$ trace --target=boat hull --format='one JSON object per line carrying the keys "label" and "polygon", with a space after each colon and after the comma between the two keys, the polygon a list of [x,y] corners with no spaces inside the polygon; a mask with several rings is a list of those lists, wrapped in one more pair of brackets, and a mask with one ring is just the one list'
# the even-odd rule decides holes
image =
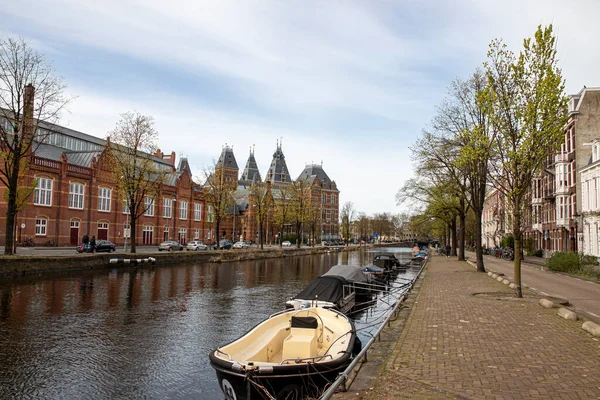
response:
{"label": "boat hull", "polygon": [[306,363],[272,368],[274,372],[266,372],[257,370],[247,371],[234,371],[231,365],[223,365],[222,360],[213,358],[211,353],[211,365],[216,371],[218,382],[227,400],[256,399],[268,398],[265,391],[277,399],[301,399],[309,397],[318,397],[323,391],[326,385],[334,381],[337,377],[349,364],[350,356],[336,362],[320,363]]}

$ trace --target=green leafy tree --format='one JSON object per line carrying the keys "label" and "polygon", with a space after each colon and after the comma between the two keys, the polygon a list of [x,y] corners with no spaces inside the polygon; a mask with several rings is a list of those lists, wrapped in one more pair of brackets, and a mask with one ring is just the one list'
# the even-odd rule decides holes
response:
{"label": "green leafy tree", "polygon": [[563,132],[567,119],[566,111],[567,99],[564,93],[564,83],[556,56],[555,39],[551,25],[543,28],[539,26],[533,38],[524,39],[522,52],[517,56],[500,40],[492,40],[485,65],[488,79],[488,86],[483,96],[491,112],[491,121],[497,136],[494,146],[497,157],[491,165],[491,181],[504,195],[508,203],[515,248],[514,271],[517,297],[522,297],[521,280],[521,253],[523,230],[522,223],[525,211],[529,206],[526,201],[533,179],[541,170],[548,155],[557,151],[563,139]]}

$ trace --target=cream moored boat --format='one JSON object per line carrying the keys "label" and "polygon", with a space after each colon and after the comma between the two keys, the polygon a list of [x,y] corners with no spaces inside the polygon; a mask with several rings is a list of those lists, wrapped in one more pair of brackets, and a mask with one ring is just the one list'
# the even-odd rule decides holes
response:
{"label": "cream moored boat", "polygon": [[227,399],[269,398],[270,396],[280,399],[303,398],[307,396],[318,396],[327,384],[335,380],[338,374],[344,370],[360,347],[352,320],[340,312],[319,307],[287,310],[273,315],[236,340],[211,352],[209,356],[212,367],[215,368],[219,384]]}

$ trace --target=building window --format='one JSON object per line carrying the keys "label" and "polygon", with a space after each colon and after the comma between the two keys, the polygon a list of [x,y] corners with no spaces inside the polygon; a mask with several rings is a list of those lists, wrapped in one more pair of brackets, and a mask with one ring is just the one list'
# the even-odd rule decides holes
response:
{"label": "building window", "polygon": [[207,239],[212,239],[212,228],[208,228],[207,233]]}
{"label": "building window", "polygon": [[194,235],[194,239],[197,240],[200,238],[200,230],[199,228],[195,228]]}
{"label": "building window", "polygon": [[171,198],[164,198],[163,201],[163,218],[170,219],[172,215],[172,202],[173,202]]}
{"label": "building window", "polygon": [[180,201],[180,219],[183,220],[187,219],[187,202],[185,201]]}
{"label": "building window", "polygon": [[187,232],[187,228],[183,227],[180,227],[179,230],[179,242],[183,244],[186,243],[187,243],[186,238]]}
{"label": "building window", "polygon": [[123,214],[130,214],[130,212],[128,200],[127,198],[124,198],[123,203]]}
{"label": "building window", "polygon": [[213,206],[209,205],[208,207],[207,214],[207,222],[213,222],[214,218],[214,211]]}
{"label": "building window", "polygon": [[322,219],[325,220],[326,216],[326,210],[324,209],[322,209]]}
{"label": "building window", "polygon": [[79,183],[70,182],[69,197],[69,208],[83,209],[84,191],[84,185]]}
{"label": "building window", "polygon": [[202,204],[198,203],[194,203],[194,220],[197,221],[201,221],[201,212]]}
{"label": "building window", "polygon": [[123,226],[123,232],[124,238],[130,238],[130,225],[129,223],[125,223]]}
{"label": "building window", "polygon": [[326,201],[327,197],[326,193],[323,193],[322,196],[322,204],[326,204]]}
{"label": "building window", "polygon": [[98,211],[105,212],[110,212],[111,192],[111,188],[99,187],[98,198]]}
{"label": "building window", "polygon": [[165,225],[164,227],[163,236],[163,240],[165,241],[169,240],[169,225]]}
{"label": "building window", "polygon": [[331,196],[331,204],[335,204],[335,196],[333,193]]}
{"label": "building window", "polygon": [[52,206],[52,190],[53,180],[46,178],[37,178],[38,180],[37,186],[34,192],[34,204],[37,205]]}
{"label": "building window", "polygon": [[36,236],[46,236],[47,232],[47,224],[48,220],[45,218],[36,218],[36,225],[35,232]]}
{"label": "building window", "polygon": [[145,196],[144,200],[144,204],[145,210],[144,215],[150,217],[154,216],[154,199],[153,197]]}

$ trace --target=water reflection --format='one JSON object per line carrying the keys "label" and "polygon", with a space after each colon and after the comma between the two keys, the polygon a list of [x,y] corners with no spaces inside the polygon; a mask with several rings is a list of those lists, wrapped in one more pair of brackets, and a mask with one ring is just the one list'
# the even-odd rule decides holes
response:
{"label": "water reflection", "polygon": [[50,277],[22,277],[0,280],[0,398],[111,398],[115,397],[188,398],[218,399],[222,397],[207,356],[209,351],[236,338],[269,315],[283,308],[285,301],[335,264],[342,263],[361,265],[369,264],[373,255],[365,251],[223,264],[205,263],[137,270],[124,268],[75,274],[63,274]]}

